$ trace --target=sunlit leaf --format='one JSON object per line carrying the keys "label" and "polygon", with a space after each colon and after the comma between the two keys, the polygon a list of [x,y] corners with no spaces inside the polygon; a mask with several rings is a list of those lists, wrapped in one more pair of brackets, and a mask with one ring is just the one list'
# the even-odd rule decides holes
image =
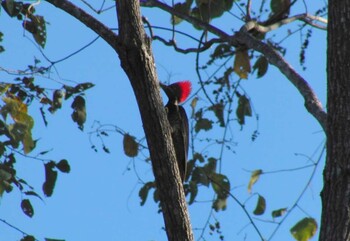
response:
{"label": "sunlit leaf", "polygon": [[257,78],[259,78],[263,77],[266,73],[268,69],[268,63],[267,59],[263,56],[260,56],[256,62],[255,63],[253,67],[253,73],[256,69],[257,71]]}
{"label": "sunlit leaf", "polygon": [[249,58],[248,51],[246,50],[237,50],[235,55],[234,64],[234,71],[239,77],[243,79],[247,79],[248,77],[248,75],[251,71],[250,59]]}
{"label": "sunlit leaf", "polygon": [[71,106],[73,109],[74,110],[71,116],[74,122],[76,122],[78,125],[79,129],[83,130],[84,128],[84,124],[86,120],[86,115],[85,99],[80,95],[78,96],[76,96]]}
{"label": "sunlit leaf", "polygon": [[227,206],[227,199],[219,199],[219,198],[215,200],[212,206],[215,211],[217,212],[221,210],[223,211],[226,210]]}
{"label": "sunlit leaf", "polygon": [[194,97],[196,98],[193,98],[190,105],[192,109],[192,115],[191,113],[192,119],[194,117],[195,113],[195,109],[198,101],[198,97]]}
{"label": "sunlit leaf", "polygon": [[21,206],[22,210],[28,217],[32,217],[34,214],[34,210],[29,200],[27,199],[23,199],[21,203]]}
{"label": "sunlit leaf", "polygon": [[22,140],[23,148],[24,153],[27,154],[31,152],[35,147],[35,143],[32,138],[31,132],[27,131],[26,132]]}
{"label": "sunlit leaf", "polygon": [[[7,91],[12,85],[11,84],[1,83],[0,84],[0,95],[2,95],[7,92]],[[1,36],[1,32],[0,34]]]}
{"label": "sunlit leaf", "polygon": [[43,191],[45,195],[49,197],[52,196],[54,188],[56,183],[57,177],[57,171],[53,170],[56,165],[55,162],[51,161],[44,165],[45,167],[45,181],[43,185]]}
{"label": "sunlit leaf", "polygon": [[248,192],[251,193],[252,187],[258,180],[260,176],[263,172],[261,169],[257,169],[259,170],[254,170],[251,175],[251,177],[249,181],[248,188]]}
{"label": "sunlit leaf", "polygon": [[138,154],[139,144],[135,141],[135,137],[132,136],[128,134],[125,134],[123,140],[123,147],[125,155],[126,155],[130,157],[136,157]]}
{"label": "sunlit leaf", "polygon": [[278,209],[273,211],[272,212],[271,214],[273,218],[281,217],[282,216],[286,213],[287,209],[288,208],[280,208],[282,209]]}
{"label": "sunlit leaf", "polygon": [[215,173],[210,176],[212,186],[219,199],[226,199],[230,190],[230,183],[226,175]]}
{"label": "sunlit leaf", "polygon": [[290,229],[290,231],[294,238],[299,241],[307,241],[311,239],[315,234],[317,230],[318,226],[316,220],[312,218],[305,218],[301,220]]}
{"label": "sunlit leaf", "polygon": [[201,130],[203,130],[208,131],[208,130],[212,129],[212,123],[214,123],[210,120],[205,118],[202,118],[198,120],[197,121],[195,125],[195,132],[197,132],[197,133]]}
{"label": "sunlit leaf", "polygon": [[258,200],[255,210],[252,212],[256,215],[260,215],[264,214],[264,213],[266,209],[266,201],[264,197],[260,195],[258,196]]}

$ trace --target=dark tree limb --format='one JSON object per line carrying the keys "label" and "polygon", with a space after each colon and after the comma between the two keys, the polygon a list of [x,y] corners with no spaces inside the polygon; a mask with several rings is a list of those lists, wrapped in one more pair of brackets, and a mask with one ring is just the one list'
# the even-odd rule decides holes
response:
{"label": "dark tree limb", "polygon": [[349,79],[350,71],[350,47],[350,28],[349,24],[350,20],[350,1],[336,0],[331,0],[328,7],[329,20],[327,42],[327,100],[328,116],[327,153],[326,164],[323,173],[324,186],[321,194],[322,200],[322,209],[321,224],[319,241],[335,241],[339,240],[346,241],[350,241],[350,210],[349,206],[350,202],[350,83]]}
{"label": "dark tree limb", "polygon": [[117,0],[117,11],[120,41],[117,49],[122,67],[128,76],[134,91],[138,104],[152,161],[152,165],[156,180],[158,190],[160,194],[161,205],[164,218],[167,235],[169,241],[188,241],[193,240],[193,236],[188,213],[182,184],[177,165],[168,122],[160,94],[159,86],[150,40],[145,33],[140,13],[139,0]]}
{"label": "dark tree limb", "polygon": [[46,0],[50,3],[68,13],[83,23],[99,35],[118,53],[122,67],[126,73],[131,83],[138,104],[149,149],[158,190],[160,195],[161,205],[164,218],[166,231],[169,241],[193,241],[193,235],[189,218],[187,206],[177,165],[175,153],[171,138],[170,129],[160,94],[159,83],[152,53],[150,39],[146,36],[141,19],[139,1],[137,0],[117,0],[116,4],[119,28],[119,37],[107,27],[75,5],[66,0]]}

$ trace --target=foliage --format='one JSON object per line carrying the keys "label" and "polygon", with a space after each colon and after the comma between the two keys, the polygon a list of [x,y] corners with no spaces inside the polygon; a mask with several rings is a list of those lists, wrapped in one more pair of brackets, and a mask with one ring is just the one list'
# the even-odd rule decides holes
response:
{"label": "foliage", "polygon": [[[229,177],[221,167],[223,162],[223,150],[234,152],[235,141],[227,132],[238,126],[242,131],[244,126],[258,120],[258,115],[253,108],[253,98],[244,89],[241,83],[255,77],[262,78],[268,73],[269,63],[266,57],[243,46],[234,46],[225,40],[206,40],[212,37],[202,26],[191,23],[195,29],[203,32],[199,41],[199,46],[193,51],[197,58],[196,67],[200,88],[193,97],[191,104],[192,112],[190,120],[191,127],[192,153],[189,158],[184,189],[189,205],[195,205],[204,187],[208,188],[214,197],[210,200],[212,209],[216,212],[224,211],[228,208],[230,199],[235,200],[242,208],[249,218],[251,224],[255,225],[252,215],[265,216],[269,200],[262,195],[252,191],[259,178],[269,173],[259,169],[252,171],[247,185],[248,193],[247,202],[253,197],[257,197],[255,209],[251,212],[231,193],[233,185]],[[32,132],[39,120],[30,116],[30,108],[33,103],[39,105],[41,115],[44,125],[48,125],[47,114],[53,114],[64,106],[65,102],[71,99],[72,119],[83,132],[87,116],[85,91],[95,86],[91,82],[80,83],[75,86],[63,85],[53,88],[47,88],[37,84],[34,74],[49,75],[52,66],[43,67],[38,59],[34,64],[28,66],[29,71],[18,71],[20,77],[0,85],[2,100],[0,107],[1,118],[0,123],[0,135],[4,141],[0,141],[0,196],[5,192],[11,192],[15,186],[23,195],[21,206],[23,213],[29,217],[34,216],[34,208],[30,201],[33,196],[42,200],[41,195],[26,181],[16,176],[16,155],[28,155],[36,150],[37,137],[32,137]],[[174,4],[173,11],[209,23],[224,16],[234,7],[248,7],[246,3],[239,3],[232,0],[188,0]],[[22,21],[23,28],[30,33],[37,44],[44,49],[47,38],[45,16],[36,15],[33,4],[7,0],[2,2],[2,9],[11,17]],[[131,159],[140,158],[149,164],[149,157],[143,136],[135,137],[114,124],[111,130],[103,124],[98,123],[96,129],[89,134],[97,136],[105,153],[111,153],[104,140],[109,136],[109,132],[116,132],[122,136],[124,154]],[[291,0],[271,0],[269,8],[265,6],[263,1],[258,9],[249,13],[251,18],[258,19],[260,25],[267,26],[289,17]],[[70,173],[70,166],[66,158],[59,161],[37,158],[43,162],[45,173],[45,180],[42,187],[43,194],[48,198],[53,195],[59,172]],[[295,239],[305,241],[310,239],[317,231],[317,222],[312,218],[304,218],[291,229],[291,233]],[[153,202],[160,203],[155,181],[151,180],[140,180],[141,186],[138,193],[141,207],[146,204],[150,191],[153,191]],[[282,55],[286,54],[286,47],[267,34],[251,31],[255,37],[265,41],[269,46]],[[305,24],[299,30],[308,29],[300,48],[300,65],[305,66],[305,55],[312,33],[312,29]],[[283,220],[293,209],[279,208],[272,211],[270,217],[273,221],[279,218]],[[213,46],[205,57],[205,64],[201,65],[198,59],[202,52],[199,48],[207,41]],[[209,225],[209,234],[218,233],[220,241],[224,239],[220,227],[220,222],[216,219],[214,224]],[[182,23],[185,19],[171,13],[170,29]],[[257,126],[251,134],[251,140],[255,141],[260,134]],[[208,151],[205,145],[210,146],[215,145],[220,148],[220,152]],[[204,79],[201,74],[209,70],[215,73]],[[248,15],[243,15],[238,18],[244,22],[249,21]],[[140,2],[144,6],[152,5],[152,0]],[[215,137],[212,130],[218,130],[223,136]],[[21,240],[34,240],[33,236],[27,235]],[[98,151],[95,143],[91,140],[91,149]],[[39,151],[39,156],[47,155],[47,151]],[[0,53],[6,50],[0,45]],[[175,47],[175,36],[171,43]],[[0,32],[0,42],[4,36]],[[163,39],[157,35],[154,39]],[[267,18],[265,12],[269,12]]]}

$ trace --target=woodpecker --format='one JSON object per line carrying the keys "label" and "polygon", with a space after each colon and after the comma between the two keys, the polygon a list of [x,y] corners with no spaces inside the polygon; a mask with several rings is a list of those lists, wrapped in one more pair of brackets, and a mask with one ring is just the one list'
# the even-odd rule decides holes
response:
{"label": "woodpecker", "polygon": [[189,142],[189,130],[188,119],[184,108],[180,104],[186,100],[189,95],[191,91],[191,82],[187,81],[181,81],[169,85],[165,85],[160,82],[160,85],[166,94],[168,98],[168,102],[165,106],[166,111],[168,120],[171,127],[171,134],[175,150],[178,167],[180,174],[181,179],[183,184],[186,176],[187,161]]}

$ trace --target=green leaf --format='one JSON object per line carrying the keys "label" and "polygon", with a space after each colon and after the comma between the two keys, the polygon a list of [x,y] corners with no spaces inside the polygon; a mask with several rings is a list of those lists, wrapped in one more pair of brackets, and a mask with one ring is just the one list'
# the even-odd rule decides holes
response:
{"label": "green leaf", "polygon": [[58,239],[45,238],[45,241],[64,241],[66,240]]}
{"label": "green leaf", "polygon": [[22,210],[28,217],[32,217],[34,214],[34,210],[29,200],[27,199],[23,199],[21,203],[21,206]]}
{"label": "green leaf", "polygon": [[8,192],[12,191],[13,188],[11,184],[10,183],[10,179],[11,179],[13,175],[9,172],[0,167],[0,197],[1,197],[4,191]]}
{"label": "green leaf", "polygon": [[203,130],[208,131],[208,130],[212,129],[212,123],[214,123],[210,120],[205,118],[202,118],[198,120],[197,121],[195,125],[195,132],[197,132],[197,133],[201,130]]}
{"label": "green leaf", "polygon": [[86,120],[86,115],[85,99],[80,95],[78,96],[76,96],[71,106],[73,109],[74,110],[71,116],[73,120],[73,121],[77,123],[80,130],[83,130],[84,128],[84,124]]}
{"label": "green leaf", "polygon": [[195,115],[195,109],[198,101],[198,97],[194,97],[196,98],[193,98],[190,105],[192,109],[192,112],[191,117],[193,118]]}
{"label": "green leaf", "polygon": [[286,212],[287,210],[287,208],[282,208],[280,209],[279,209],[272,211],[271,216],[272,214],[272,218],[275,218],[283,216]]}
{"label": "green leaf", "polygon": [[32,138],[31,132],[27,131],[26,131],[24,136],[22,140],[23,149],[25,154],[27,154],[31,152],[35,147],[35,143]]}
{"label": "green leaf", "polygon": [[5,0],[4,2],[3,0],[1,4],[7,14],[11,17],[13,17],[17,15],[17,13],[15,7],[15,1],[13,0]]}
{"label": "green leaf", "polygon": [[196,162],[197,160],[201,163],[204,163],[205,159],[204,159],[203,155],[197,152],[195,154],[194,152],[193,158]]}
{"label": "green leaf", "polygon": [[236,53],[234,61],[234,71],[239,77],[243,79],[247,79],[248,78],[248,74],[251,72],[250,59],[247,50],[237,50]]}
{"label": "green leaf", "polygon": [[193,182],[203,184],[203,185],[208,187],[210,183],[208,176],[203,168],[204,167],[195,167],[192,174],[192,179],[191,179]]}
{"label": "green leaf", "polygon": [[91,88],[95,86],[93,83],[89,82],[84,82],[86,83],[81,83],[77,85],[74,87],[74,91],[75,93],[79,93]]}
{"label": "green leaf", "polygon": [[196,183],[192,181],[190,181],[189,184],[189,191],[190,195],[189,204],[190,206],[194,201],[198,193],[198,187]]}
{"label": "green leaf", "polygon": [[39,44],[43,49],[45,47],[46,41],[46,23],[43,16],[28,14],[29,20],[25,20],[23,23],[23,27],[29,32],[33,35],[34,39],[38,45]]}
{"label": "green leaf", "polygon": [[268,66],[269,64],[267,60],[264,56],[260,56],[255,63],[253,67],[253,73],[256,69],[257,71],[257,78],[259,78],[263,77],[266,73],[268,69]]}
{"label": "green leaf", "polygon": [[251,193],[252,187],[258,180],[260,176],[263,172],[261,169],[257,169],[259,170],[254,170],[251,175],[251,177],[249,181],[248,188],[248,192]]}
{"label": "green leaf", "polygon": [[[185,2],[183,3],[176,3],[174,6],[174,10],[177,12],[182,13],[188,15],[190,11],[190,5],[189,5]],[[172,24],[176,25],[180,23],[181,21],[182,23],[182,19],[174,15],[172,17]]]}
{"label": "green leaf", "polygon": [[145,203],[147,199],[149,191],[151,188],[155,188],[155,182],[149,182],[147,183],[140,189],[139,194],[140,199],[141,197],[141,201],[140,205],[143,206]]}
{"label": "green leaf", "polygon": [[264,213],[266,209],[266,201],[264,197],[260,195],[259,194],[258,199],[257,205],[254,211],[252,212],[256,215],[260,215],[264,214]]}
{"label": "green leaf", "polygon": [[271,12],[275,14],[278,14],[285,13],[287,17],[290,11],[290,7],[291,1],[289,0],[271,0],[270,4]]}
{"label": "green leaf", "polygon": [[227,199],[218,199],[220,198],[216,199],[213,203],[212,208],[217,212],[221,210],[224,211],[226,209],[227,205]]}
{"label": "green leaf", "polygon": [[214,0],[216,1],[208,0],[196,0],[196,4],[198,9],[199,9],[200,17],[203,21],[208,22],[210,22],[211,19],[219,17],[223,15],[223,13],[231,9],[233,4],[233,0]]}
{"label": "green leaf", "polygon": [[299,241],[307,241],[311,239],[315,234],[317,230],[317,223],[315,219],[311,218],[305,218],[301,220],[290,229],[290,231],[294,238]]}
{"label": "green leaf", "polygon": [[224,107],[223,103],[219,103],[214,105],[213,104],[210,108],[209,106],[209,110],[213,111],[216,117],[217,117],[221,127],[225,127],[224,112]]}
{"label": "green leaf", "polygon": [[27,191],[23,193],[28,196],[34,196],[38,198],[43,201],[43,200],[36,192],[32,191]]}
{"label": "green leaf", "polygon": [[56,183],[58,172],[52,169],[56,166],[56,163],[52,161],[50,161],[44,165],[45,167],[45,181],[43,185],[43,190],[44,194],[48,197],[52,196],[53,192]]}
{"label": "green leaf", "polygon": [[211,178],[211,183],[213,188],[219,199],[226,199],[228,196],[229,191],[230,193],[230,183],[226,175],[215,173],[210,176]]}
{"label": "green leaf", "polygon": [[128,134],[125,134],[123,140],[123,147],[125,155],[126,155],[130,157],[136,157],[138,154],[139,144],[135,141],[135,137],[132,136]]}
{"label": "green leaf", "polygon": [[67,160],[66,159],[62,159],[61,161],[56,164],[56,168],[62,172],[65,173],[69,173],[70,171],[70,166]]}
{"label": "green leaf", "polygon": [[236,111],[236,115],[238,119],[238,121],[240,125],[244,125],[245,123],[245,116],[252,116],[252,111],[249,99],[244,95],[240,95],[242,96],[239,96],[238,105]]}

